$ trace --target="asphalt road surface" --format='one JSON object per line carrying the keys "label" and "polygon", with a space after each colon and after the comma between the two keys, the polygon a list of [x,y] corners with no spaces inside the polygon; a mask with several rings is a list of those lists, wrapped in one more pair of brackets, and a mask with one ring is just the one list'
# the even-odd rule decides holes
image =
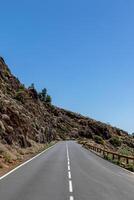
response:
{"label": "asphalt road surface", "polygon": [[69,141],[65,142],[60,142],[50,149],[37,157],[31,161],[0,180],[0,200],[134,200],[134,175],[111,163],[103,159],[83,148],[79,145],[73,141]]}

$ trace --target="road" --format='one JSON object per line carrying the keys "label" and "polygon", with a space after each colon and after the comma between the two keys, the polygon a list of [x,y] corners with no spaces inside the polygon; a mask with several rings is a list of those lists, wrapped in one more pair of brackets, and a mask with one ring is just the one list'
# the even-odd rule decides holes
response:
{"label": "road", "polygon": [[103,159],[83,148],[80,145],[73,141],[69,141],[65,142],[60,142],[50,149],[37,157],[28,163],[16,170],[12,173],[0,180],[0,200],[134,200],[134,175],[111,163]]}

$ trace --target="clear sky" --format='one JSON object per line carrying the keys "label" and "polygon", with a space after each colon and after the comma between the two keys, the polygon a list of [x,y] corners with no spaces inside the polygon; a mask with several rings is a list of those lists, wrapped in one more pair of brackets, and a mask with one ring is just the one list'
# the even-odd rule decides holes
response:
{"label": "clear sky", "polygon": [[15,0],[0,0],[0,53],[5,59],[13,73],[27,86],[34,82],[38,90],[44,87],[46,87],[53,98],[53,103],[58,106],[80,113],[98,120],[106,122],[126,130],[130,132],[134,132],[134,0],[25,0],[21,1]]}

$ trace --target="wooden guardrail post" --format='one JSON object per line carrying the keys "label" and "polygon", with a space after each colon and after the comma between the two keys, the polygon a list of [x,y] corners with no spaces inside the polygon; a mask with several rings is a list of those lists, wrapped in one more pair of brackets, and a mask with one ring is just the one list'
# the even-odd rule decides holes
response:
{"label": "wooden guardrail post", "polygon": [[120,154],[119,156],[118,154],[118,160],[120,163],[121,158]]}
{"label": "wooden guardrail post", "polygon": [[113,152],[109,151],[108,151],[105,149],[103,149],[99,147],[92,145],[91,145],[87,143],[86,146],[87,147],[92,150],[103,155],[105,157],[106,154],[108,157],[109,153],[112,157],[112,161],[113,159],[114,161],[117,156],[117,160],[120,162],[123,157],[126,161],[127,166],[128,165],[130,160],[132,160],[133,165],[134,163],[134,157],[130,157]]}
{"label": "wooden guardrail post", "polygon": [[129,164],[129,160],[130,159],[126,158],[126,164]]}

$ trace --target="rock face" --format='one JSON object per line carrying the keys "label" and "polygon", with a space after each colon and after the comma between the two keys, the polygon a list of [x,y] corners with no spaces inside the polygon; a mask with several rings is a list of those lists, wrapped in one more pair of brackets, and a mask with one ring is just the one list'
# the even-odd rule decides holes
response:
{"label": "rock face", "polygon": [[97,121],[63,109],[58,108],[52,105],[46,103],[42,103],[39,99],[36,91],[31,88],[27,89],[21,84],[19,80],[12,75],[9,69],[4,60],[0,56],[0,140],[2,144],[6,144],[14,146],[18,146],[22,148],[30,147],[33,141],[37,143],[44,143],[49,142],[53,140],[62,140],[68,138],[83,138],[94,139],[94,136],[97,135],[101,137],[107,141],[113,136],[118,136],[124,138],[129,138],[128,134],[124,131],[103,123]]}

